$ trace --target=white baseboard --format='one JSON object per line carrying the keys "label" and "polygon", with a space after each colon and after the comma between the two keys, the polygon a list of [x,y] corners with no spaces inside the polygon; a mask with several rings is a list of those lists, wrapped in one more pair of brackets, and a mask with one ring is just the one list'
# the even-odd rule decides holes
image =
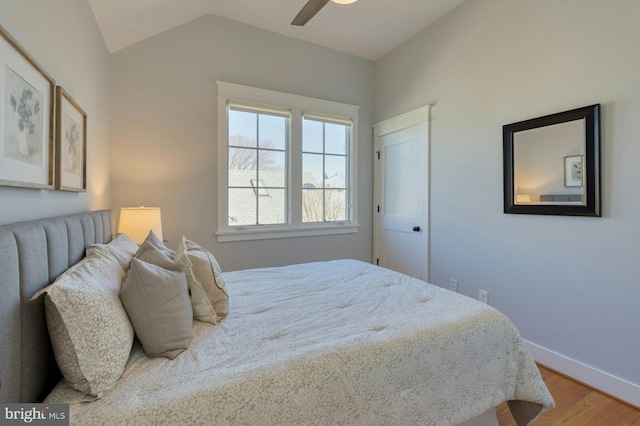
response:
{"label": "white baseboard", "polygon": [[610,395],[627,403],[636,407],[640,407],[640,386],[587,365],[561,354],[527,341],[525,342],[535,361],[587,385],[602,392]]}

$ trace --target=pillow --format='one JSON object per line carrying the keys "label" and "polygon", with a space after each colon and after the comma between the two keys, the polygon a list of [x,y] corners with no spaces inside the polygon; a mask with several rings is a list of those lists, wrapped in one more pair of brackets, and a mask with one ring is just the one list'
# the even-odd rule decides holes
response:
{"label": "pillow", "polygon": [[61,275],[54,283],[36,293],[32,300],[45,293],[45,315],[56,361],[69,386],[93,397],[100,397],[108,391],[122,375],[132,347],[134,334],[130,322],[118,296],[124,271],[114,256],[90,253],[87,257]]}
{"label": "pillow", "polygon": [[103,253],[108,253],[116,258],[125,271],[128,269],[130,260],[137,251],[139,246],[125,234],[119,233],[107,244],[93,244],[88,247],[86,251],[87,255],[100,252]]}
{"label": "pillow", "polygon": [[122,302],[146,354],[150,357],[165,357],[173,359],[186,349],[190,345],[193,316],[185,274],[181,272],[171,271],[135,258],[133,258],[120,295]]}
{"label": "pillow", "polygon": [[[215,323],[225,318],[229,310],[229,299],[225,283],[221,274],[221,268],[213,255],[195,243],[183,237],[182,241],[178,248],[175,260],[185,272],[191,289],[191,297],[195,318],[202,321]],[[215,313],[215,320],[213,321],[211,313]],[[207,306],[211,306],[213,312],[211,312]]]}
{"label": "pillow", "polygon": [[[162,267],[162,268],[174,271],[181,271],[180,267],[173,260],[175,253],[164,247],[164,249],[159,247],[148,238],[141,244],[134,257],[147,263]],[[150,235],[156,235],[151,232]]]}
{"label": "pillow", "polygon": [[193,270],[193,265],[188,256],[186,250],[186,245],[183,237],[183,242],[179,245],[175,260],[186,274],[187,280],[189,286],[194,319],[213,324],[217,324],[217,316],[212,304],[200,282],[195,278]]}
{"label": "pillow", "polygon": [[154,246],[162,251],[166,252],[171,258],[175,257],[176,253],[175,251],[170,249],[164,244],[163,240],[158,237],[151,229],[145,241],[141,245],[142,247],[145,243],[154,245]]}

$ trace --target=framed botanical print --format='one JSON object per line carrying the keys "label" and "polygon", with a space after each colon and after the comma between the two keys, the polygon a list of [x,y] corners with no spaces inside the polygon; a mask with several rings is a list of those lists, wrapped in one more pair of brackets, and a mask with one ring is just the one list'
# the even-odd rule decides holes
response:
{"label": "framed botanical print", "polygon": [[56,171],[55,188],[59,190],[79,192],[86,192],[86,175],[87,115],[84,111],[69,95],[65,90],[58,86],[56,93],[57,104],[56,109]]}
{"label": "framed botanical print", "polygon": [[54,151],[53,141],[55,81],[24,49],[4,28],[0,26],[0,185],[18,187],[40,189],[54,189],[54,171],[53,167]]}
{"label": "framed botanical print", "polygon": [[564,156],[564,187],[583,187],[583,155],[575,155],[573,156]]}

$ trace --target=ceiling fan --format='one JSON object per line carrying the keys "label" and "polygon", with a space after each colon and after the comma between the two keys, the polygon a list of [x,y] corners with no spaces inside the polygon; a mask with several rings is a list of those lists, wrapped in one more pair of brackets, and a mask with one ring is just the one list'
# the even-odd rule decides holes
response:
{"label": "ceiling fan", "polygon": [[[313,0],[308,0],[308,1],[291,23],[291,25],[299,26],[303,26],[319,12],[330,0]],[[339,4],[349,4],[354,2],[358,0],[331,0],[332,1]]]}

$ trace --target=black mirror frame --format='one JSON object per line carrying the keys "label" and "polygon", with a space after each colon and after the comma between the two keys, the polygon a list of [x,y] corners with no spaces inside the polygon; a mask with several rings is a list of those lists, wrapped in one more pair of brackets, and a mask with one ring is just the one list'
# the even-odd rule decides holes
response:
{"label": "black mirror frame", "polygon": [[[601,217],[600,156],[600,104],[593,105],[523,121],[503,126],[504,197],[504,213],[525,214],[584,216]],[[558,205],[548,204],[538,205],[516,204],[514,198],[514,136],[516,132],[572,121],[585,118],[585,185],[586,205]]]}

